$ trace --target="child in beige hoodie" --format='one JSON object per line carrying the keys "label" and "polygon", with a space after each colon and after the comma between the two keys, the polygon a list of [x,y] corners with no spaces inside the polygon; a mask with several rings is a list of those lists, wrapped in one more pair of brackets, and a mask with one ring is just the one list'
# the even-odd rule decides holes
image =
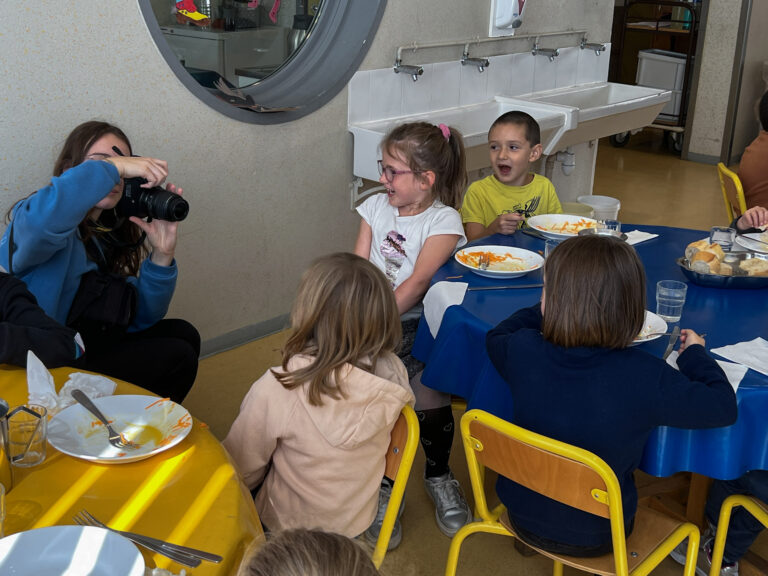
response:
{"label": "child in beige hoodie", "polygon": [[361,534],[374,520],[391,430],[403,406],[414,402],[404,365],[394,353],[400,343],[401,329],[396,301],[384,274],[368,261],[352,254],[340,253],[320,258],[304,273],[291,314],[291,333],[284,348],[282,366],[270,369],[251,387],[227,436],[223,443],[252,491],[260,485],[255,501],[262,523],[272,531],[294,528],[319,528],[352,537]]}

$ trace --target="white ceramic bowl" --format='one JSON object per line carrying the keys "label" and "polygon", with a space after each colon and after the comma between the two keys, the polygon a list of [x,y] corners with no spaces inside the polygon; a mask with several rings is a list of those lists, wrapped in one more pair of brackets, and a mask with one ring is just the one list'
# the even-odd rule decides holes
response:
{"label": "white ceramic bowl", "polygon": [[[520,248],[494,245],[484,245],[468,247],[458,251],[454,256],[457,262],[480,276],[503,279],[521,277],[543,266],[544,260],[542,256],[534,252]],[[480,253],[489,253],[494,255],[498,258],[504,258],[503,262],[491,262],[488,268],[484,270],[479,267],[477,260]],[[519,263],[523,268],[519,270],[502,269],[506,263]]]}
{"label": "white ceramic bowl", "polygon": [[576,236],[580,230],[588,228],[593,228],[597,226],[597,220],[576,215],[560,214],[543,214],[531,217],[527,221],[527,225],[548,238],[561,240]]}

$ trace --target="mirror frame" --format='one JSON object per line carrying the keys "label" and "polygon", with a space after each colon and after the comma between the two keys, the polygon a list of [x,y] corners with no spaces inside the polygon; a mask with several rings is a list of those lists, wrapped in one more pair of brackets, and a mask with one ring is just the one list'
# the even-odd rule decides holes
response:
{"label": "mirror frame", "polygon": [[327,103],[341,91],[358,68],[372,43],[386,6],[386,0],[324,0],[317,17],[303,43],[275,72],[254,84],[242,88],[243,93],[252,97],[255,103],[269,107],[297,107],[292,111],[258,113],[236,107],[220,99],[210,90],[200,85],[185,69],[165,39],[151,5],[151,0],[139,0],[139,7],[155,44],[175,75],[198,98],[213,109],[229,117],[245,122],[257,124],[278,124],[298,119],[313,112]]}

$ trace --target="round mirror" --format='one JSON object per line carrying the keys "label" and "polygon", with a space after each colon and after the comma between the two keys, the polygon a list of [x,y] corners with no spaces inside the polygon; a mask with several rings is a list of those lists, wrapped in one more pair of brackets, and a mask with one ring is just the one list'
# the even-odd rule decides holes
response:
{"label": "round mirror", "polygon": [[265,124],[286,122],[308,114],[325,104],[344,87],[363,59],[372,40],[386,5],[386,0],[354,1],[350,0],[144,0],[138,0],[153,39],[173,71],[191,92],[217,111],[246,122]]}

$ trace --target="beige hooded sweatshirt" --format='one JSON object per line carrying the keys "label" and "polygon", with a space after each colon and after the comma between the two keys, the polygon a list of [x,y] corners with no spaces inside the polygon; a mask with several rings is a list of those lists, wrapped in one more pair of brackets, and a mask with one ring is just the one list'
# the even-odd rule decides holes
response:
{"label": "beige hooded sweatshirt", "polygon": [[[374,375],[348,364],[342,387],[347,398],[334,399],[323,395],[323,406],[309,405],[305,385],[287,391],[269,371],[253,384],[242,404],[240,412],[223,443],[251,490],[263,482],[255,500],[262,523],[273,531],[299,527],[321,529],[355,537],[368,528],[376,515],[379,486],[385,469],[385,455],[390,439],[390,432],[403,406],[415,402],[405,368],[397,356],[390,354],[379,359]],[[308,364],[310,357],[296,356],[289,361],[289,371]]]}

